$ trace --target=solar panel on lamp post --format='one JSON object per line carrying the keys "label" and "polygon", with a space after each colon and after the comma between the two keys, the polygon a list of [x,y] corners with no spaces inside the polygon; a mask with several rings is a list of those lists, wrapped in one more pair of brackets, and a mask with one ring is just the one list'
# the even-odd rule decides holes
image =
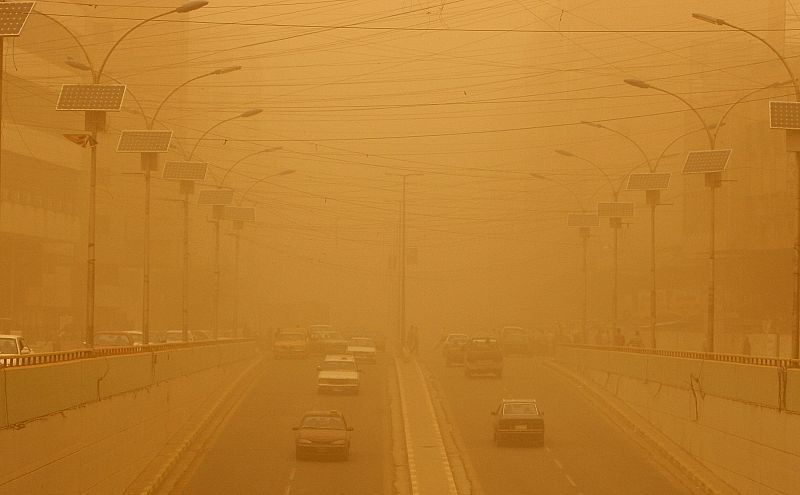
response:
{"label": "solar panel on lamp post", "polygon": [[220,250],[220,223],[223,207],[231,204],[233,200],[233,189],[210,189],[200,191],[198,197],[198,204],[212,206],[212,215],[215,231],[215,245],[214,256],[215,262],[214,281],[212,337],[216,341],[219,337],[219,313],[221,289]]}
{"label": "solar panel on lamp post", "polygon": [[[774,129],[785,129],[786,134],[785,138],[787,151],[794,152],[798,167],[800,167],[800,102],[784,102],[770,101],[770,127]],[[795,242],[795,259],[796,263],[794,277],[793,318],[791,336],[791,350],[790,355],[792,359],[800,359],[800,179],[798,179],[797,230]]]}
{"label": "solar panel on lamp post", "polygon": [[90,148],[89,191],[89,203],[87,223],[87,273],[86,320],[85,341],[88,346],[94,347],[94,313],[96,260],[95,255],[96,219],[97,134],[105,128],[105,112],[110,111],[120,111],[125,92],[125,85],[63,85],[57,104],[56,109],[60,111],[85,111],[85,128],[89,133],[86,140]]}
{"label": "solar panel on lamp post", "polygon": [[[715,318],[715,292],[716,260],[715,251],[716,195],[715,191],[721,184],[721,174],[731,150],[715,150],[715,141],[716,133],[712,135],[711,131],[713,127],[708,125],[697,109],[689,102],[679,95],[643,81],[634,79],[624,79],[625,83],[638,88],[651,89],[658,91],[678,99],[695,115],[705,131],[708,140],[709,150],[694,152],[690,152],[683,173],[704,173],[706,186],[710,188],[711,200],[711,210],[710,214],[711,224],[710,244],[711,252],[709,257],[710,265],[710,278],[707,311],[707,333],[705,347],[706,352],[714,352]],[[716,166],[724,154],[724,163],[718,171],[710,164],[707,171],[703,171],[703,163],[707,162]],[[687,172],[687,167],[696,171]],[[720,125],[716,125],[718,130]]]}
{"label": "solar panel on lamp post", "polygon": [[163,179],[180,181],[180,188],[183,195],[183,233],[182,246],[183,250],[182,257],[182,340],[188,343],[188,302],[190,257],[189,242],[190,223],[189,218],[189,196],[193,193],[195,182],[206,180],[207,164],[202,162],[166,162],[162,176]]}
{"label": "solar panel on lamp post", "polygon": [[[4,39],[7,37],[14,37],[19,36],[34,6],[34,2],[0,2],[0,190],[2,187],[2,153],[3,133],[2,118],[3,114],[4,72],[4,59],[5,55],[4,46]],[[0,195],[0,225],[2,222],[2,195]]]}
{"label": "solar panel on lamp post", "polygon": [[715,296],[716,274],[716,252],[715,248],[716,228],[716,189],[721,186],[721,174],[725,170],[732,150],[726,150],[714,150],[692,151],[688,153],[682,174],[703,174],[706,186],[710,188],[710,225],[709,246],[710,278],[708,291],[707,330],[704,348],[705,352],[715,352]]}
{"label": "solar panel on lamp post", "polygon": [[222,211],[222,219],[233,221],[235,247],[234,262],[234,306],[233,311],[234,337],[241,337],[240,320],[239,313],[241,289],[240,276],[240,242],[241,232],[244,222],[255,222],[255,208],[250,207],[230,206],[225,206]]}
{"label": "solar panel on lamp post", "polygon": [[151,172],[157,169],[157,154],[168,152],[173,131],[167,130],[146,130],[122,130],[116,152],[131,153],[139,153],[145,180],[144,217],[143,250],[142,315],[142,336],[143,344],[150,344],[150,295],[150,210]]}
{"label": "solar panel on lamp post", "polygon": [[[194,0],[177,7],[140,21],[125,32],[118,38],[107,52],[99,67],[96,71],[86,48],[75,34],[62,23],[51,16],[36,12],[54,22],[67,32],[80,48],[92,73],[94,85],[63,85],[56,110],[83,110],[85,114],[85,129],[90,132],[87,140],[91,145],[91,159],[89,176],[90,192],[88,222],[88,237],[86,335],[85,342],[90,346],[94,346],[95,255],[96,178],[97,162],[97,134],[105,129],[106,111],[119,111],[125,91],[125,85],[99,85],[105,67],[114,51],[125,38],[138,28],[149,22],[173,13],[186,13],[205,6],[208,2],[204,0]],[[113,102],[119,103],[114,109]]]}
{"label": "solar panel on lamp post", "polygon": [[583,284],[582,311],[581,325],[583,343],[589,343],[587,326],[588,318],[589,291],[588,276],[588,241],[591,234],[591,227],[595,227],[599,225],[599,217],[595,214],[580,213],[582,214],[570,214],[568,218],[568,226],[573,227],[578,227],[582,245],[582,262]]}
{"label": "solar panel on lamp post", "polygon": [[609,217],[609,225],[613,230],[613,278],[612,301],[612,329],[615,333],[618,329],[618,311],[619,277],[619,231],[622,226],[622,218],[632,217],[634,212],[634,207],[633,203],[616,202],[616,197],[614,202],[604,203],[598,203],[597,208],[597,213],[599,217]]}
{"label": "solar panel on lamp post", "polygon": [[657,348],[657,336],[656,332],[657,324],[657,299],[656,266],[656,208],[660,202],[660,191],[668,188],[671,174],[667,173],[650,173],[648,174],[633,174],[629,175],[627,189],[629,191],[645,191],[647,204],[650,206],[651,246],[651,268],[650,315],[650,329],[651,347]]}

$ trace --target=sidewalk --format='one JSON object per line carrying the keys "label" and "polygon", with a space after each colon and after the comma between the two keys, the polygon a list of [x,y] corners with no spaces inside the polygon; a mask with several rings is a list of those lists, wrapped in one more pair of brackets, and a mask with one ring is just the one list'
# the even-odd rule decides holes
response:
{"label": "sidewalk", "polygon": [[446,452],[428,388],[419,365],[413,357],[406,361],[399,357],[395,361],[399,387],[408,460],[408,466],[412,495],[458,495],[451,468]]}

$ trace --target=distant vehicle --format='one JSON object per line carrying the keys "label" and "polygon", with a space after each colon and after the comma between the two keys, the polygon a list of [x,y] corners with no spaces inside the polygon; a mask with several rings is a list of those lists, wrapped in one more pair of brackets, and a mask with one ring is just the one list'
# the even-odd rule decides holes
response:
{"label": "distant vehicle", "polygon": [[308,335],[305,329],[298,327],[281,329],[276,332],[273,342],[273,357],[276,359],[297,357],[301,358],[305,358],[309,356],[308,343]]}
{"label": "distant vehicle", "polygon": [[133,341],[134,345],[142,345],[143,343],[143,333],[139,331],[127,331],[123,333],[125,333],[131,336],[131,337]]}
{"label": "distant vehicle", "polygon": [[27,345],[21,336],[5,334],[0,334],[0,364],[3,363],[2,357],[19,356],[32,354],[33,352]]}
{"label": "distant vehicle", "polygon": [[500,345],[504,355],[531,355],[533,351],[532,341],[527,330],[520,327],[506,326],[501,329],[500,334]]}
{"label": "distant vehicle", "polygon": [[372,339],[378,352],[385,352],[386,348],[386,337],[381,333],[376,331],[364,329],[349,329],[342,332],[343,336],[349,339],[357,337],[363,337]]}
{"label": "distant vehicle", "polygon": [[309,411],[304,414],[299,425],[292,428],[295,432],[295,450],[297,459],[304,459],[312,457],[321,458],[337,458],[341,460],[349,459],[350,443],[350,432],[354,429],[348,426],[343,414],[335,410],[328,411]]}
{"label": "distant vehicle", "polygon": [[129,332],[125,331],[102,331],[94,333],[94,347],[124,347],[137,345],[133,335]]}
{"label": "distant vehicle", "polygon": [[342,336],[340,332],[336,331],[329,325],[313,325],[309,327],[309,337],[308,348],[310,354],[321,355],[342,353],[346,352],[347,340]]}
{"label": "distant vehicle", "polygon": [[[184,342],[183,337],[183,330],[168,330],[164,335],[164,343],[180,343]],[[191,342],[197,341],[210,340],[207,332],[200,330],[188,330],[188,341]]]}
{"label": "distant vehicle", "polygon": [[354,357],[349,355],[327,355],[324,360],[317,368],[318,372],[317,387],[318,393],[349,393],[358,394],[360,389],[360,372]]}
{"label": "distant vehicle", "polygon": [[357,363],[377,363],[377,358],[376,357],[377,351],[375,343],[372,339],[364,337],[355,337],[350,339],[347,346],[346,353],[354,356]]}
{"label": "distant vehicle", "polygon": [[464,354],[465,376],[470,377],[476,374],[495,374],[498,378],[502,377],[503,367],[503,356],[497,338],[490,336],[480,336],[470,338],[466,344],[464,350]]}
{"label": "distant vehicle", "polygon": [[494,443],[499,446],[514,440],[541,446],[544,442],[545,425],[542,411],[538,407],[536,401],[531,399],[503,399],[496,410],[490,412],[495,417],[493,431]]}
{"label": "distant vehicle", "polygon": [[451,333],[446,336],[442,345],[442,352],[446,366],[450,366],[453,364],[463,364],[464,360],[464,354],[465,346],[469,339],[469,335],[458,333]]}

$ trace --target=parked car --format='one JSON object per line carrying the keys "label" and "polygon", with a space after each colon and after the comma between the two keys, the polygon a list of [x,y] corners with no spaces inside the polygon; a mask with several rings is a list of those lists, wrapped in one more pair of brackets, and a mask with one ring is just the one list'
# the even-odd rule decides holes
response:
{"label": "parked car", "polygon": [[532,341],[528,332],[521,327],[507,326],[501,329],[500,334],[500,346],[504,355],[521,355],[528,356],[533,353]]}
{"label": "parked car", "polygon": [[295,432],[295,450],[297,459],[304,459],[312,457],[319,458],[337,458],[341,460],[348,460],[350,450],[350,432],[354,430],[347,423],[343,414],[335,409],[326,411],[309,411],[304,414],[298,426],[292,427]]}
{"label": "parked car", "polygon": [[464,348],[464,354],[465,376],[470,377],[476,374],[495,374],[498,378],[502,377],[503,367],[503,356],[497,338],[490,336],[477,336],[469,339]]}
{"label": "parked car", "polygon": [[450,366],[453,364],[463,364],[464,360],[464,352],[465,346],[469,339],[469,335],[458,333],[451,333],[446,336],[442,345],[442,352],[446,366]]}
{"label": "parked car", "polygon": [[31,354],[33,352],[27,345],[21,336],[5,334],[0,334],[0,356],[15,356]]}
{"label": "parked car", "polygon": [[298,358],[307,358],[309,353],[308,346],[308,335],[306,329],[299,327],[292,328],[280,329],[275,334],[273,341],[273,357],[276,359],[297,357]]}
{"label": "parked car", "polygon": [[94,347],[118,347],[135,346],[136,344],[134,337],[130,332],[124,331],[102,331],[94,333]]}
{"label": "parked car", "polygon": [[358,394],[360,387],[360,372],[354,357],[349,355],[327,355],[324,360],[317,368],[318,372],[317,387],[318,393],[349,393]]}
{"label": "parked car", "polygon": [[[134,343],[134,345],[142,345],[143,343],[143,333],[139,331],[127,331],[123,333],[125,333],[131,336],[132,339]],[[150,343],[154,343],[152,341],[152,339]]]}
{"label": "parked car", "polygon": [[496,410],[490,411],[494,418],[493,435],[495,444],[499,446],[511,441],[517,441],[530,444],[542,445],[544,441],[545,424],[542,411],[538,407],[536,401],[531,399],[502,399]]}
{"label": "parked car", "polygon": [[354,356],[357,363],[371,363],[373,364],[377,362],[376,356],[377,352],[376,345],[372,339],[363,337],[355,337],[350,339],[346,349],[346,353]]}

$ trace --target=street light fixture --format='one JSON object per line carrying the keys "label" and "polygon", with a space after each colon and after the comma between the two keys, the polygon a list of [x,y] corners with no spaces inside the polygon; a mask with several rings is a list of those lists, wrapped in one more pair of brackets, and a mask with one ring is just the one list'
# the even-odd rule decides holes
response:
{"label": "street light fixture", "polygon": [[[721,184],[720,172],[711,172],[706,174],[705,183],[709,188],[711,197],[710,220],[711,229],[709,262],[710,266],[710,278],[708,291],[706,351],[714,352],[715,320],[715,295],[716,273],[715,238],[716,211],[716,190]],[[715,138],[716,134],[712,135],[711,131],[713,127],[708,124],[699,112],[689,101],[677,94],[637,79],[625,79],[624,82],[637,88],[652,89],[674,97],[683,103],[696,116],[707,136],[709,148],[708,152],[713,152],[715,147]],[[717,129],[721,126],[717,124]]]}
{"label": "street light fixture", "polygon": [[[86,122],[85,129],[91,133],[87,138],[88,142],[95,143],[90,147],[91,151],[89,178],[89,186],[88,239],[87,274],[86,329],[85,340],[90,347],[94,345],[95,268],[96,200],[97,144],[98,132],[105,130],[105,114],[107,110],[102,106],[96,105],[85,109]],[[82,51],[87,60],[85,65],[92,73],[94,86],[101,88],[108,87],[99,84],[106,66],[111,56],[122,41],[138,28],[149,22],[173,13],[184,13],[196,10],[208,4],[206,0],[194,0],[143,20],[131,27],[118,38],[107,52],[97,71],[86,48],[75,34],[62,23],[53,17],[39,12],[36,13],[44,16],[57,24],[68,33]],[[126,86],[121,84],[122,93],[119,97],[120,107]],[[93,90],[80,90],[89,94],[97,92],[97,87]],[[66,90],[62,85],[62,94],[59,98],[59,103]],[[59,108],[74,110],[79,108]],[[71,65],[78,68],[78,63]],[[146,172],[148,176],[149,166]]]}
{"label": "street light fixture", "polygon": [[[794,271],[794,279],[792,335],[791,354],[792,359],[800,359],[800,180],[797,180],[797,206],[796,237],[794,245],[795,266]],[[795,95],[795,101],[800,103],[800,85],[789,63],[779,50],[768,41],[751,30],[732,24],[723,19],[700,13],[692,13],[693,18],[716,25],[729,27],[742,32],[756,39],[770,50],[781,63],[789,76],[793,86]],[[795,160],[798,167],[798,174],[800,174],[800,146],[796,145],[800,138],[800,133],[793,130],[786,130],[787,150],[795,152]]]}

